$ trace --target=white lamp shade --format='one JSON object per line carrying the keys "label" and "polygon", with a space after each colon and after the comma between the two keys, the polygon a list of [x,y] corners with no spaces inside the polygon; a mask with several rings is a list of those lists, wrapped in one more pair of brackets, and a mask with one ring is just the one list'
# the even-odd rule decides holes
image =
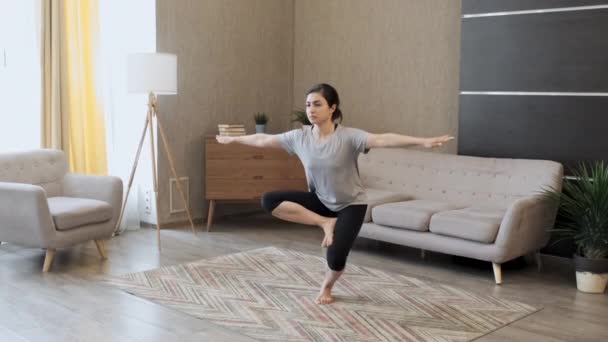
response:
{"label": "white lamp shade", "polygon": [[138,53],[129,55],[127,61],[127,88],[129,93],[148,93],[152,92],[156,94],[177,94],[177,56],[173,54],[163,53]]}

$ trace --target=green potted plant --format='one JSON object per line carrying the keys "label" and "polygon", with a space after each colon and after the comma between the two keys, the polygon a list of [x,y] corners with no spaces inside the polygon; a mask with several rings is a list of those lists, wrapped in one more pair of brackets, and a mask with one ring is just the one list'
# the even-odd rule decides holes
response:
{"label": "green potted plant", "polygon": [[604,293],[608,280],[608,165],[603,162],[596,162],[589,166],[582,164],[574,170],[572,179],[564,182],[562,192],[551,188],[544,193],[551,200],[558,201],[561,219],[555,225],[551,231],[555,233],[557,238],[556,242],[566,239],[572,239],[576,248],[574,259],[577,287],[580,291],[590,293]]}
{"label": "green potted plant", "polygon": [[266,125],[268,121],[268,118],[265,112],[259,112],[254,114],[254,119],[256,126],[256,133],[265,133],[266,131]]}
{"label": "green potted plant", "polygon": [[302,124],[303,125],[311,125],[311,123],[308,119],[306,112],[307,111],[301,110],[294,110],[292,113],[293,117],[292,122],[298,122]]}

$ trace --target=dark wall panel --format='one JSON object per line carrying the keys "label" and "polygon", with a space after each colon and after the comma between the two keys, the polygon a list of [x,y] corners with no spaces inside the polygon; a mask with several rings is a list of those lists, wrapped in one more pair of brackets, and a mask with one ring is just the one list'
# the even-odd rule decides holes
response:
{"label": "dark wall panel", "polygon": [[462,24],[461,55],[461,91],[536,91],[559,92],[608,92],[608,79],[605,72],[597,72],[608,68],[608,40],[605,35],[608,31],[608,9],[489,17],[463,19]]}
{"label": "dark wall panel", "polygon": [[537,9],[543,9],[584,6],[608,4],[608,1],[604,0],[462,0],[462,14],[468,14],[498,12],[515,11]]}
{"label": "dark wall panel", "polygon": [[575,166],[579,161],[608,160],[608,97],[539,96],[503,96],[481,95],[461,95],[460,100],[459,133],[459,154],[479,156],[556,160],[567,166]]}
{"label": "dark wall panel", "polygon": [[[604,37],[608,31],[608,9],[596,9],[462,18],[461,91],[482,91],[608,93],[608,40]],[[582,162],[598,160],[608,161],[608,97],[598,93],[591,96],[532,96],[524,94],[515,95],[462,95],[460,99],[458,154],[491,157],[547,159],[562,162],[566,167],[566,174],[570,173],[568,169]],[[608,1],[568,0],[463,0],[463,14],[470,14],[599,5],[608,5]],[[570,257],[574,251],[573,241],[562,241],[556,244],[549,244],[541,252]]]}

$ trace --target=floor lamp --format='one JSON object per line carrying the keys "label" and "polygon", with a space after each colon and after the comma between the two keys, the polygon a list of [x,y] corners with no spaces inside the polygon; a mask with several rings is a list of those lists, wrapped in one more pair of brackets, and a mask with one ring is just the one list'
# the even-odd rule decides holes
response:
{"label": "floor lamp", "polygon": [[163,147],[166,153],[173,176],[176,180],[176,185],[184,204],[193,234],[196,234],[190,210],[176,172],[173,160],[159,114],[157,110],[157,94],[177,94],[177,55],[162,53],[139,53],[128,56],[127,65],[127,87],[129,93],[143,93],[148,94],[148,108],[144,127],[141,136],[131,172],[126,195],[121,210],[115,231],[119,228],[134,178],[146,134],[149,130],[150,138],[153,183],[154,189],[154,198],[156,206],[156,223],[158,247],[160,252],[161,246],[158,208],[158,182],[156,165],[157,165],[153,125],[153,120],[156,119],[157,127]]}

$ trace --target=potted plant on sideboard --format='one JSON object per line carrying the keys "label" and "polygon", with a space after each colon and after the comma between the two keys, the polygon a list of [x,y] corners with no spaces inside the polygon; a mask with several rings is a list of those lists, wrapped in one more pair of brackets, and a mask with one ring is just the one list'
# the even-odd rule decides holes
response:
{"label": "potted plant on sideboard", "polygon": [[595,162],[589,166],[581,164],[573,170],[573,178],[565,181],[561,192],[554,189],[548,189],[544,194],[552,200],[559,201],[559,211],[563,219],[556,222],[555,226],[551,231],[555,233],[559,241],[566,239],[572,239],[576,248],[574,258],[577,286],[578,290],[589,293],[604,293],[608,280],[608,165],[603,162]]}
{"label": "potted plant on sideboard", "polygon": [[256,126],[256,133],[265,133],[266,131],[266,125],[268,121],[268,116],[263,112],[259,112],[254,114],[254,119]]}
{"label": "potted plant on sideboard", "polygon": [[306,111],[302,110],[294,110],[292,113],[293,117],[292,122],[298,122],[302,124],[303,126],[306,125],[311,125],[310,121],[309,121],[307,116]]}

